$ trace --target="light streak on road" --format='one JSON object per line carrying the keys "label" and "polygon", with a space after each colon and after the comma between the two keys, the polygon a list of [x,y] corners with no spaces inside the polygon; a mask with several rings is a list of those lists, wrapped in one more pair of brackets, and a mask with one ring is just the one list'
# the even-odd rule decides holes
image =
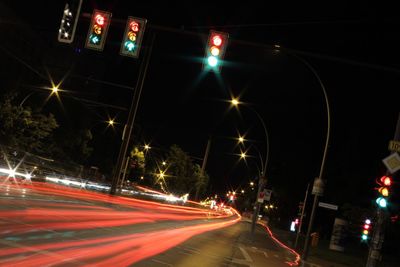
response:
{"label": "light streak on road", "polygon": [[267,231],[270,236],[278,245],[292,253],[296,257],[294,261],[290,262],[285,262],[290,266],[298,266],[300,262],[301,258],[299,254],[293,249],[287,246],[275,237],[270,229],[266,224],[262,222],[258,222],[258,224],[262,225]]}
{"label": "light streak on road", "polygon": [[217,211],[207,209],[154,202],[126,197],[118,197],[60,185],[37,182],[29,184],[10,184],[0,186],[0,194],[6,191],[11,195],[0,199],[0,247],[0,266],[22,266],[26,267],[35,266],[59,265],[116,266],[127,266],[167,250],[198,234],[232,225],[240,220],[240,216],[235,210]]}

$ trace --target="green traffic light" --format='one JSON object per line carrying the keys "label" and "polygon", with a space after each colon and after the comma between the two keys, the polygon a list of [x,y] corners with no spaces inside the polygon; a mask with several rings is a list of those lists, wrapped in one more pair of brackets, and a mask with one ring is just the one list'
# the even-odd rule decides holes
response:
{"label": "green traffic light", "polygon": [[363,242],[364,241],[368,239],[368,236],[364,234],[363,234],[361,238],[362,238]]}
{"label": "green traffic light", "polygon": [[214,67],[216,67],[218,64],[218,59],[214,56],[209,56],[207,60],[209,66]]}
{"label": "green traffic light", "polygon": [[381,197],[380,197],[376,199],[376,203],[380,206],[379,207],[383,208],[387,207],[387,200],[385,198]]}
{"label": "green traffic light", "polygon": [[126,41],[124,45],[127,51],[132,52],[135,48],[136,47],[134,42],[130,41]]}
{"label": "green traffic light", "polygon": [[96,35],[91,35],[90,38],[90,42],[94,44],[97,44],[100,40],[100,38]]}

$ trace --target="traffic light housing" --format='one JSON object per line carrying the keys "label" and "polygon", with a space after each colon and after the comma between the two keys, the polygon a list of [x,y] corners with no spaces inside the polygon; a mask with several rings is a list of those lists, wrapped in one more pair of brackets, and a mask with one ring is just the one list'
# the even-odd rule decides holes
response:
{"label": "traffic light housing", "polygon": [[139,54],[144,33],[146,24],[146,19],[132,17],[128,17],[127,23],[125,29],[123,39],[121,44],[120,53],[123,56],[129,56],[135,58],[139,57]]}
{"label": "traffic light housing", "polygon": [[204,69],[216,72],[219,72],[222,64],[226,49],[227,44],[228,42],[229,34],[227,33],[214,31],[210,31],[209,37],[207,42],[204,61],[203,66]]}
{"label": "traffic light housing", "polygon": [[91,19],[90,27],[89,28],[85,47],[91,49],[102,51],[103,50],[108,30],[111,20],[112,14],[109,12],[97,10],[94,10]]}
{"label": "traffic light housing", "polygon": [[388,176],[382,176],[377,182],[377,183],[379,186],[379,188],[377,188],[379,195],[377,199],[376,200],[377,205],[381,208],[386,208],[388,203],[387,199],[390,195],[390,191],[392,183],[392,177]]}
{"label": "traffic light housing", "polygon": [[366,219],[364,223],[362,232],[361,239],[363,241],[367,241],[369,239],[369,235],[372,229],[370,228],[372,228],[371,221],[370,219]]}
{"label": "traffic light housing", "polygon": [[66,3],[61,21],[60,27],[58,33],[58,40],[59,42],[68,43],[72,43],[74,39],[75,32],[79,16],[82,3],[83,0],[71,0]]}

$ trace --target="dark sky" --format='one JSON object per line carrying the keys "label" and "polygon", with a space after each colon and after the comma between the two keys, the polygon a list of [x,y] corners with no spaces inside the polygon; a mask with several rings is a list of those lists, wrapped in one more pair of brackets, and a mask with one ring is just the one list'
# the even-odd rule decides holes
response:
{"label": "dark sky", "polygon": [[[55,80],[71,72],[62,86],[74,96],[128,108],[133,91],[88,81],[87,77],[134,87],[140,61],[122,57],[118,54],[124,23],[118,23],[129,15],[148,19],[148,29],[156,32],[156,40],[136,120],[142,131],[142,137],[156,147],[166,148],[175,143],[194,157],[202,157],[209,134],[214,136],[207,167],[213,191],[222,192],[248,182],[254,176],[257,157],[238,163],[235,154],[240,152],[233,139],[239,132],[251,140],[245,147],[256,146],[265,155],[265,141],[263,129],[257,118],[249,109],[243,108],[238,112],[223,101],[235,95],[262,114],[270,134],[270,161],[267,172],[269,183],[282,197],[291,196],[288,208],[293,209],[301,199],[308,182],[318,175],[326,132],[326,114],[323,94],[316,79],[304,63],[282,51],[277,53],[268,49],[268,45],[279,44],[283,47],[295,50],[316,69],[328,92],[331,107],[332,123],[331,139],[325,177],[328,181],[326,201],[340,204],[348,200],[368,207],[373,195],[374,179],[385,172],[381,159],[388,155],[387,146],[393,135],[399,110],[400,60],[399,20],[395,9],[381,4],[369,4],[365,1],[330,1],[287,3],[217,2],[181,3],[166,1],[158,3],[131,1],[84,1],[82,12],[90,14],[95,7],[113,12],[113,18],[104,52],[85,50],[84,43],[89,22],[87,18],[80,18],[76,41],[71,45],[56,43],[56,37],[64,1],[33,1],[22,5],[20,1],[4,1],[20,22],[12,27],[25,27],[35,34],[35,42],[41,43],[46,50],[41,62],[36,64],[39,69],[47,68]],[[204,54],[205,37],[210,29],[228,32],[231,40],[227,48],[224,65],[220,75],[202,72],[201,60]],[[91,110],[86,117],[66,104],[59,118],[62,122],[73,124],[80,120],[97,125],[107,114],[115,117],[122,125],[128,112],[110,108]],[[112,159],[118,150],[118,139],[121,133],[121,124],[114,133],[105,133],[101,125],[95,127],[95,160],[106,154]],[[154,25],[182,29],[180,33],[155,30]],[[2,45],[12,47],[6,40],[2,40]],[[250,149],[249,153],[256,156],[256,150]]]}

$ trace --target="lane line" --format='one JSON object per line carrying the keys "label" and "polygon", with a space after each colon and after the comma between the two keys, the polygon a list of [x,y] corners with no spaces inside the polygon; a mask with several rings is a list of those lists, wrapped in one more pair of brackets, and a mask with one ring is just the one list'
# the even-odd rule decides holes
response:
{"label": "lane line", "polygon": [[151,261],[164,265],[169,266],[174,266],[174,265],[161,261],[155,259],[151,259]]}
{"label": "lane line", "polygon": [[251,258],[247,252],[243,247],[239,246],[239,248],[241,251],[246,260],[246,261],[251,262],[253,262],[252,258]]}

